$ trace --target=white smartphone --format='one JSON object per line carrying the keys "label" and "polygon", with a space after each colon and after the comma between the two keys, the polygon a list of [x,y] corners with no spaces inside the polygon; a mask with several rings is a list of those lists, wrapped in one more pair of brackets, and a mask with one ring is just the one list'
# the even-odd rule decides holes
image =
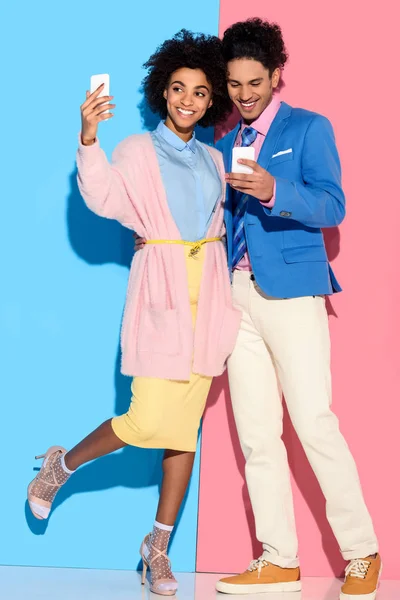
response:
{"label": "white smartphone", "polygon": [[[104,88],[99,97],[106,96],[110,96],[110,78],[109,74],[99,74],[95,75],[92,75],[90,79],[90,92],[91,94],[98,89],[101,84],[104,84]],[[106,111],[109,112],[111,111]]]}
{"label": "white smartphone", "polygon": [[232,155],[232,173],[253,174],[253,169],[249,166],[238,163],[238,159],[242,159],[255,160],[255,148],[250,146],[251,147],[234,147]]}
{"label": "white smartphone", "polygon": [[96,75],[92,75],[90,79],[90,93],[92,93],[102,84],[104,84],[104,88],[100,96],[110,96],[110,78],[109,74],[98,74]]}

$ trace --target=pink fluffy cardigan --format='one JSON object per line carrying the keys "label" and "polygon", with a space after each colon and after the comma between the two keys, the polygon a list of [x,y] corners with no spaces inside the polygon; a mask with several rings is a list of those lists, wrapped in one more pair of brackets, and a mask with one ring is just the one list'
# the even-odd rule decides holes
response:
{"label": "pink fluffy cardigan", "polygon": [[[222,241],[206,244],[206,255],[200,291],[196,324],[194,332],[190,308],[184,247],[180,245],[148,245],[134,256],[131,267],[121,334],[122,358],[122,372],[127,375],[182,380],[188,380],[192,372],[215,377],[223,372],[227,358],[232,351],[236,340],[241,314],[232,305],[230,284],[225,249]],[[88,207],[98,215],[113,219],[147,239],[182,239],[169,209],[156,154],[150,134],[132,135],[117,146],[110,165],[98,141],[92,146],[79,145],[77,159],[79,188]],[[207,237],[218,237],[224,235],[223,212],[225,196],[224,168],[221,153],[207,146],[221,176],[223,193],[216,207]]]}

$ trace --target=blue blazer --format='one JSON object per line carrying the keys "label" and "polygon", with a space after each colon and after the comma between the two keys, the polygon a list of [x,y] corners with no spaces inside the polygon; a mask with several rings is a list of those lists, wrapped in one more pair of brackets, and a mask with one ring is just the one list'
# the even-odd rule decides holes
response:
{"label": "blue blazer", "polygon": [[[256,282],[264,293],[273,297],[286,298],[315,295],[324,295],[342,291],[329,264],[321,228],[335,227],[341,223],[345,215],[345,199],[341,184],[341,169],[332,126],[324,116],[301,109],[293,108],[283,102],[270,128],[259,155],[258,163],[272,174],[276,181],[276,199],[273,209],[265,208],[257,199],[250,196],[245,217],[245,231],[248,250]],[[226,172],[231,172],[232,151],[241,123],[218,142],[216,147],[223,153]],[[233,189],[228,185],[225,213],[229,267],[232,267],[232,251]]]}

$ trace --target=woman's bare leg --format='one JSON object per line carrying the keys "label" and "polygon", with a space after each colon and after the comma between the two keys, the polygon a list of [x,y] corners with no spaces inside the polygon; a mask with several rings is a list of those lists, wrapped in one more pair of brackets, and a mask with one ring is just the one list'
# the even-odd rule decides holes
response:
{"label": "woman's bare leg", "polygon": [[128,445],[117,437],[112,428],[110,419],[101,425],[80,442],[72,449],[66,453],[64,458],[66,467],[70,470],[73,471],[84,464],[97,458],[109,454]]}

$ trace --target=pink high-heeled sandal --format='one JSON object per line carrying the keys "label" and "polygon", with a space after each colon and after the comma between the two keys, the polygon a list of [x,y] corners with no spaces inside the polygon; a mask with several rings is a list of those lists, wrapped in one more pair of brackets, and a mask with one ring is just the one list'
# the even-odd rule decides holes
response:
{"label": "pink high-heeled sandal", "polygon": [[[167,560],[169,565],[171,564],[170,560],[165,551],[161,551],[151,543],[151,534],[148,534],[143,541],[140,550],[140,554],[143,562],[142,585],[145,585],[147,570],[150,569],[154,561],[162,557]],[[153,577],[151,577],[150,587],[150,591],[156,594],[164,596],[173,596],[176,594],[178,587],[178,583],[175,578],[160,578],[153,581]],[[152,558],[150,560],[150,554],[153,554]]]}

